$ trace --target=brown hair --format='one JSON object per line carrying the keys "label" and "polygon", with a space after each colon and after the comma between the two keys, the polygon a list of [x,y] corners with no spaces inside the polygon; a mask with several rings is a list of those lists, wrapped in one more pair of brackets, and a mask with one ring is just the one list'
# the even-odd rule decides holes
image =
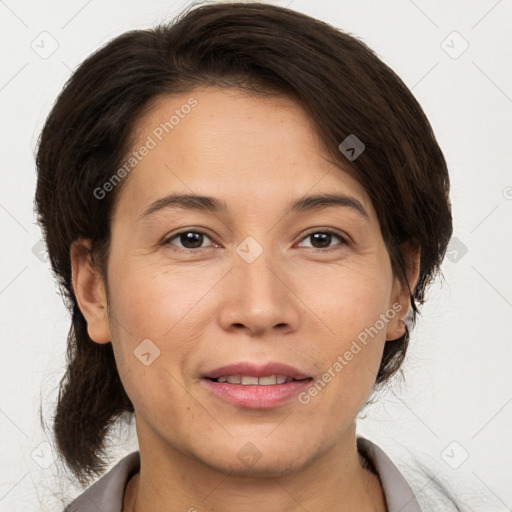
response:
{"label": "brown hair", "polygon": [[[61,382],[53,427],[59,453],[82,484],[104,470],[105,436],[122,414],[135,412],[118,375],[111,343],[98,345],[89,338],[85,320],[77,304],[71,282],[70,245],[81,236],[92,241],[91,257],[107,284],[106,268],[110,239],[111,211],[123,183],[99,201],[93,191],[104,184],[120,166],[132,142],[135,123],[156,96],[190,91],[196,86],[241,87],[258,93],[287,95],[301,105],[314,123],[330,157],[363,185],[374,204],[395,275],[407,283],[401,244],[410,240],[421,247],[420,280],[410,296],[414,320],[426,289],[439,270],[452,230],[447,165],[428,121],[418,102],[397,75],[359,40],[327,24],[289,9],[262,3],[227,3],[197,6],[184,12],[173,22],[150,29],[129,31],[119,36],[88,57],[71,76],[49,114],[39,140],[36,160],[38,175],[35,198],[38,220],[46,240],[51,265],[73,319],[68,336],[67,369]],[[400,368],[408,346],[409,329],[397,340],[387,342],[375,384],[383,383]],[[359,158],[349,161],[337,146],[353,133],[366,145]]]}

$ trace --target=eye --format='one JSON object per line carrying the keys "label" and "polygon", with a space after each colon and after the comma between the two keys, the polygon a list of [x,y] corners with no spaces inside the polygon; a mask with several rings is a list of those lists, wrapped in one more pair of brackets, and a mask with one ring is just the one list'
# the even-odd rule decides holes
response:
{"label": "eye", "polygon": [[177,245],[172,243],[176,238],[181,245],[177,246],[182,249],[187,250],[199,249],[204,248],[202,245],[205,240],[205,238],[211,240],[205,233],[198,231],[191,230],[188,230],[177,233],[163,241],[163,245]]}
{"label": "eye", "polygon": [[[187,230],[175,234],[163,241],[163,245],[177,245],[180,249],[189,250],[202,249],[209,246],[202,246],[206,239],[211,240],[211,238],[202,231]],[[329,230],[311,232],[301,239],[304,240],[311,239],[310,245],[305,246],[315,249],[327,249],[337,246],[330,244],[337,238],[341,243],[340,245],[347,245],[346,239],[337,232]],[[175,239],[179,243],[173,243]]]}
{"label": "eye", "polygon": [[327,248],[336,247],[330,245],[333,239],[337,239],[341,241],[341,245],[347,245],[346,239],[338,233],[333,231],[327,230],[322,231],[316,231],[312,232],[305,236],[302,240],[311,239],[311,245],[305,247],[310,247],[314,249],[323,249]]}

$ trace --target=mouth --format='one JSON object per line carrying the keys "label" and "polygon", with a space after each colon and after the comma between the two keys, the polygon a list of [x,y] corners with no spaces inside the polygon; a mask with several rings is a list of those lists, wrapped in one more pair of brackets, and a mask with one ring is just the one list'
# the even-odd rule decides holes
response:
{"label": "mouth", "polygon": [[206,387],[215,397],[238,407],[254,409],[263,409],[275,407],[285,403],[302,391],[309,385],[313,378],[291,366],[280,363],[271,363],[260,365],[247,362],[243,362],[217,368],[201,375],[201,379]]}
{"label": "mouth", "polygon": [[272,375],[260,377],[248,375],[228,375],[226,376],[222,376],[215,379],[211,378],[209,380],[221,383],[238,384],[246,386],[256,385],[267,386],[286,383],[296,381],[303,380],[305,379],[294,379],[294,378],[282,375]]}

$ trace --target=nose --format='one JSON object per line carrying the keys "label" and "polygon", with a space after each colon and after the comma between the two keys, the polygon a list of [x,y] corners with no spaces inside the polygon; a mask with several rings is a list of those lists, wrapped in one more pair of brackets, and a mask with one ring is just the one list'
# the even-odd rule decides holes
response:
{"label": "nose", "polygon": [[219,321],[224,330],[233,332],[240,331],[246,331],[247,335],[254,337],[262,337],[288,333],[298,329],[301,317],[300,312],[300,303],[293,289],[293,278],[269,252],[264,250],[254,261],[249,262],[236,255],[234,266],[224,282],[224,292]]}

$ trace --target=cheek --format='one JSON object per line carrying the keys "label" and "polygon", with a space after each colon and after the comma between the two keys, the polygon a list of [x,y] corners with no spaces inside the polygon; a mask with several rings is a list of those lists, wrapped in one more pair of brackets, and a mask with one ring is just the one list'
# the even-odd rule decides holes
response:
{"label": "cheek", "polygon": [[181,325],[187,323],[190,314],[196,315],[202,308],[201,299],[216,282],[200,271],[194,272],[182,270],[178,268],[168,268],[152,265],[138,265],[127,263],[122,266],[123,271],[118,273],[112,272],[112,287],[115,287],[115,309],[113,313],[119,315],[119,321],[132,338],[141,340],[152,336],[157,340],[172,338]]}
{"label": "cheek", "polygon": [[116,267],[123,271],[112,270],[109,282],[112,292],[111,307],[112,342],[121,379],[126,374],[127,381],[125,387],[130,397],[135,404],[137,389],[161,389],[164,396],[172,393],[169,384],[179,380],[181,385],[188,386],[188,382],[183,382],[182,376],[190,367],[191,362],[201,342],[201,336],[212,317],[208,310],[211,306],[210,302],[204,298],[219,279],[214,276],[209,277],[200,272],[193,273],[189,271],[185,274],[178,269],[168,270],[150,266],[137,266],[128,262]]}
{"label": "cheek", "polygon": [[305,267],[301,269],[295,280],[294,291],[303,301],[323,322],[324,330],[331,337],[341,341],[356,338],[361,331],[374,325],[380,314],[385,313],[388,307],[392,291],[392,274],[389,259],[379,253],[370,255],[366,258],[348,259],[341,264],[322,267]]}
{"label": "cheek", "polygon": [[299,292],[318,314],[324,326],[322,338],[317,343],[318,357],[322,362],[315,384],[310,390],[304,401],[329,410],[340,422],[350,410],[349,416],[357,413],[373,387],[379,367],[386,339],[386,328],[390,319],[386,316],[392,291],[392,274],[390,265],[384,256],[366,261],[364,265],[346,265],[334,272],[326,272],[321,286],[305,287]]}

